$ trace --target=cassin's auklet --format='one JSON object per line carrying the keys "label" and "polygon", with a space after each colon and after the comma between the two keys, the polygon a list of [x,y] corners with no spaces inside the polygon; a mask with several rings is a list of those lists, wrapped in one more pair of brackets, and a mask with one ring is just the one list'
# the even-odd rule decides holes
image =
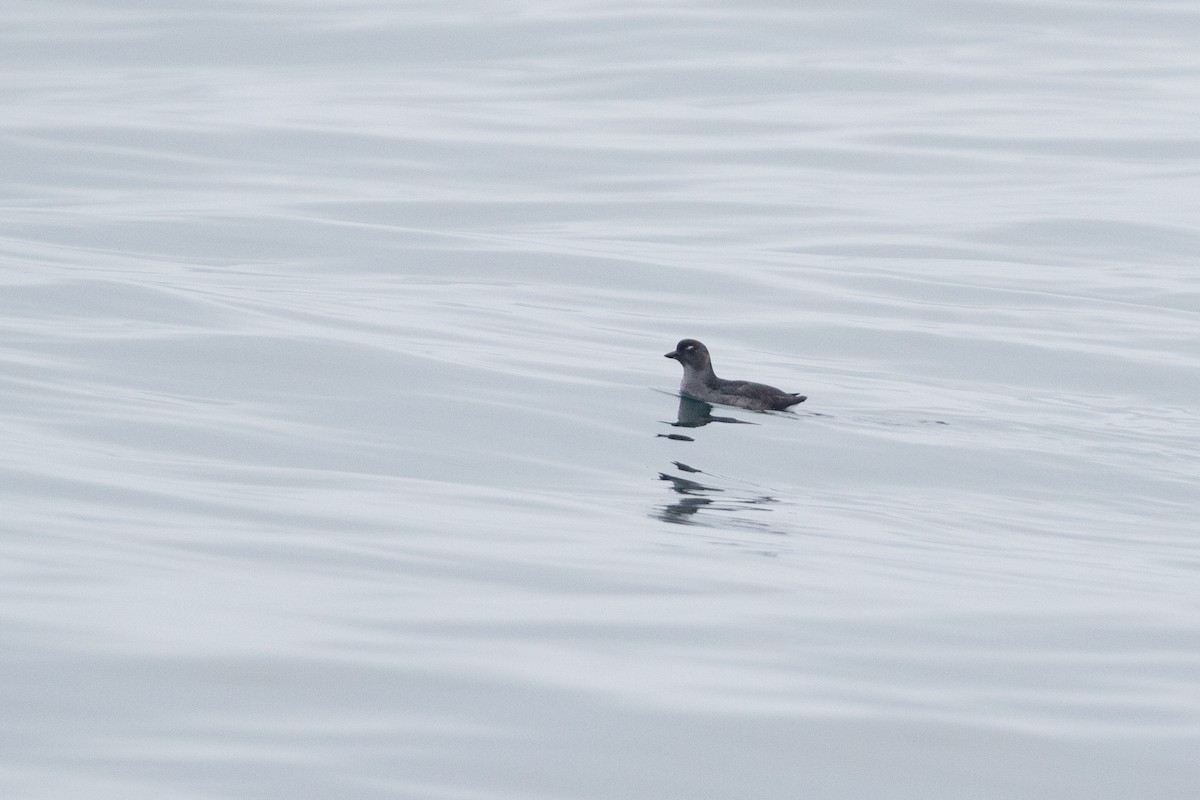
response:
{"label": "cassin's auklet", "polygon": [[680,388],[682,394],[702,401],[739,407],[751,410],[783,410],[806,400],[806,396],[795,393],[788,393],[768,385],[746,381],[721,379],[715,375],[707,347],[696,339],[684,339],[679,342],[673,352],[666,353],[665,357],[678,360],[683,367],[684,373]]}

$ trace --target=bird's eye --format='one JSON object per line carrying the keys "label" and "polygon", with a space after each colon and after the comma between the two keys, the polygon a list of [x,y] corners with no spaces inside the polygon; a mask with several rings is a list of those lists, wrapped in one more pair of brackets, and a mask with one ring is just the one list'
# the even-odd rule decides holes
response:
{"label": "bird's eye", "polygon": [[694,345],[689,345],[685,347],[685,350],[689,351],[694,350]]}

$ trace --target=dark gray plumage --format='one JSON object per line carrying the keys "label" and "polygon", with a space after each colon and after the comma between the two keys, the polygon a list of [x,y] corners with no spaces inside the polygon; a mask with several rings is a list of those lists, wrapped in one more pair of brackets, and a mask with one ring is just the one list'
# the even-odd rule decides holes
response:
{"label": "dark gray plumage", "polygon": [[707,402],[734,406],[754,410],[784,410],[806,400],[806,396],[795,393],[788,393],[774,387],[755,382],[721,379],[715,375],[707,347],[696,339],[684,339],[679,342],[674,350],[664,356],[678,360],[685,371],[679,388],[683,395]]}

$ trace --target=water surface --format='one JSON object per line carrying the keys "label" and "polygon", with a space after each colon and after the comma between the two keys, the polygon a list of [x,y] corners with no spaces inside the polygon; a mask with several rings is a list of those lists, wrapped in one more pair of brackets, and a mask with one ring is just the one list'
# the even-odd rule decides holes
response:
{"label": "water surface", "polygon": [[[1200,12],[1185,2],[745,3],[246,3],[18,4],[5,27],[0,202],[0,575],[0,787],[6,797],[850,798],[1192,798],[1200,789],[1200,543],[1197,539],[1200,195]],[[680,405],[678,364],[661,357],[686,335],[708,343],[721,376],[759,380],[810,396],[790,414]]]}

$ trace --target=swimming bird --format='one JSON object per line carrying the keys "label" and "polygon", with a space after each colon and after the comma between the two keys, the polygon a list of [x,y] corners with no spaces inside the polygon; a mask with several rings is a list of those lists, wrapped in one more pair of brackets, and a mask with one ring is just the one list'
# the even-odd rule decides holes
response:
{"label": "swimming bird", "polygon": [[707,402],[735,406],[751,410],[783,410],[805,401],[807,397],[796,393],[788,393],[774,387],[755,382],[721,379],[715,375],[707,347],[696,339],[684,339],[679,341],[674,351],[666,353],[665,357],[678,360],[683,367],[684,373],[679,389],[683,395]]}

